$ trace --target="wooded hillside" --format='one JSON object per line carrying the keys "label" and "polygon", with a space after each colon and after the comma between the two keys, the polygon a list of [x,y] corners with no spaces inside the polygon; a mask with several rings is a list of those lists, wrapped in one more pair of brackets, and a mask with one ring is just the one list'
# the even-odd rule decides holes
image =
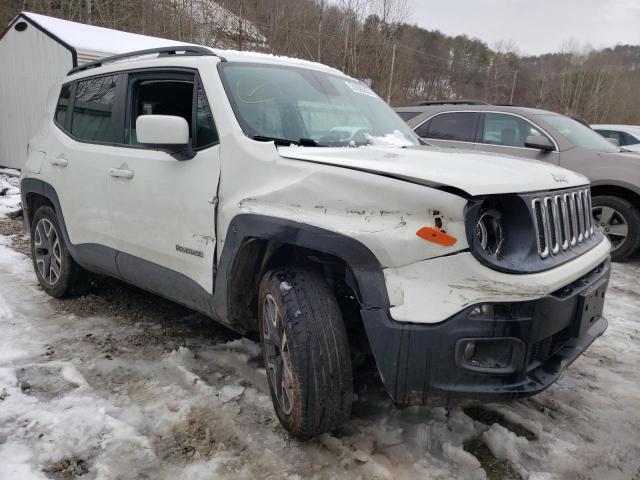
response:
{"label": "wooded hillside", "polygon": [[505,43],[491,47],[480,41],[463,35],[454,37],[408,24],[410,5],[406,0],[179,0],[5,0],[0,5],[0,18],[6,25],[21,9],[117,29],[225,48],[250,49],[319,61],[338,68],[357,78],[369,80],[378,94],[394,105],[402,105],[418,100],[449,99],[472,99],[537,107],[580,116],[591,122],[604,122],[640,124],[640,46],[625,45],[598,51],[581,49],[568,44],[561,52],[533,57],[519,56],[515,45]]}

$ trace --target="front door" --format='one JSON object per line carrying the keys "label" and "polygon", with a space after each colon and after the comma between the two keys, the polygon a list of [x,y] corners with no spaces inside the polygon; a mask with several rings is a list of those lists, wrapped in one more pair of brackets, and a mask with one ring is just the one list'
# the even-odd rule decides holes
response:
{"label": "front door", "polygon": [[[150,290],[195,306],[198,302],[191,298],[194,286],[211,295],[213,288],[212,272],[215,253],[215,217],[220,166],[218,139],[212,116],[204,90],[195,71],[173,71],[159,72],[155,70],[151,72],[130,74],[127,80],[125,134],[125,142],[131,147],[122,149],[117,156],[113,156],[109,168],[108,189],[112,230],[118,244],[117,268],[125,279]],[[192,159],[178,160],[168,153],[141,145],[137,142],[135,128],[137,116],[144,115],[175,115],[186,119],[189,124],[191,146],[196,153]]]}

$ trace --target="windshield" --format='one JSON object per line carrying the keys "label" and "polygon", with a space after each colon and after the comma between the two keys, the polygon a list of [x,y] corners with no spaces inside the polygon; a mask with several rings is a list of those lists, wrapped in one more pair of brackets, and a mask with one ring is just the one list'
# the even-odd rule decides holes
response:
{"label": "windshield", "polygon": [[363,83],[349,78],[309,69],[280,65],[264,65],[241,63],[219,63],[221,74],[226,91],[240,125],[247,136],[260,140],[274,140],[309,146],[348,146],[352,147],[370,145],[414,146],[419,144],[418,138],[393,110]]}
{"label": "windshield", "polygon": [[599,134],[593,130],[570,118],[561,115],[553,114],[544,114],[540,116],[559,133],[577,147],[587,150],[609,153],[619,153],[621,149],[612,144]]}

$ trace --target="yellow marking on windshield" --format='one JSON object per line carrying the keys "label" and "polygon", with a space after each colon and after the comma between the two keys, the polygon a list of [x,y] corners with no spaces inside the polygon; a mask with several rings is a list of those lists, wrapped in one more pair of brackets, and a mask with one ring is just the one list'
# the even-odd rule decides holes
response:
{"label": "yellow marking on windshield", "polygon": [[[245,104],[263,104],[272,102],[275,98],[273,97],[265,99],[255,100],[249,100],[244,98],[240,92],[241,84],[245,77],[240,78],[236,84],[236,95],[239,101]],[[258,91],[267,86],[267,84],[257,85],[249,94],[248,97],[253,97]]]}

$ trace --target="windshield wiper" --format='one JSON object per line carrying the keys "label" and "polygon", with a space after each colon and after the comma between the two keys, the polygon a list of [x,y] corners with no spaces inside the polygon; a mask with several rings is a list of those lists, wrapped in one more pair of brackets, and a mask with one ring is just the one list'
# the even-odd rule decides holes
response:
{"label": "windshield wiper", "polygon": [[265,142],[274,142],[275,145],[286,146],[296,145],[306,147],[312,147],[321,146],[316,140],[308,138],[302,138],[298,141],[293,140],[274,137],[259,135],[255,135],[251,137],[253,140]]}
{"label": "windshield wiper", "polygon": [[259,135],[255,135],[251,137],[253,140],[265,142],[273,142],[277,145],[286,146],[295,145],[299,145],[299,142],[292,140],[274,137],[265,136]]}

